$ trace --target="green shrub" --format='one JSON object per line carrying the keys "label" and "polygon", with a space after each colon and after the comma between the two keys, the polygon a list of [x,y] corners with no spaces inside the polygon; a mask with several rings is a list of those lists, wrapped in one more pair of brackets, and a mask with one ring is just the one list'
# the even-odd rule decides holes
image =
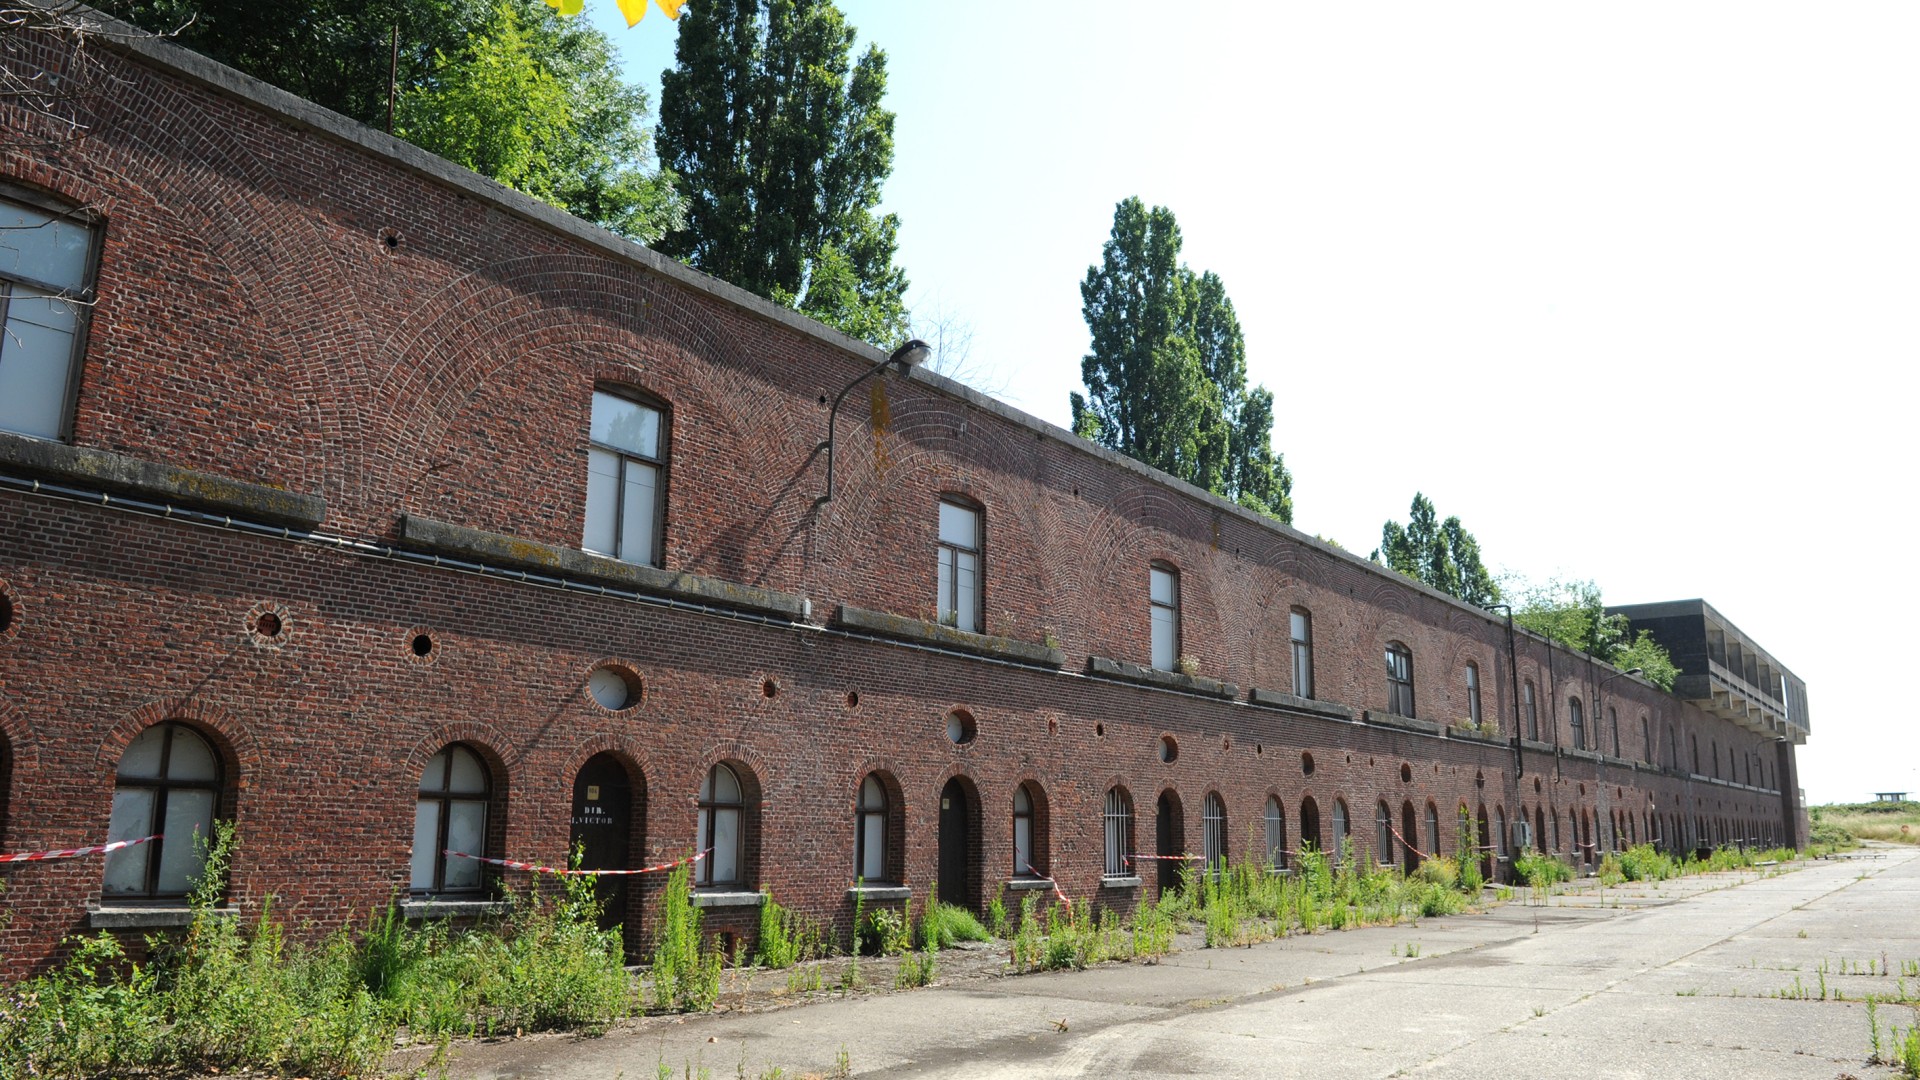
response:
{"label": "green shrub", "polygon": [[701,931],[702,912],[691,901],[688,866],[682,865],[672,871],[660,897],[656,927],[656,950],[651,971],[655,1009],[662,1011],[707,1011],[717,1002],[722,961],[718,947],[706,944]]}
{"label": "green shrub", "polygon": [[1002,895],[997,892],[988,905],[987,925],[993,937],[1003,939],[1008,937],[1010,929],[1007,911]]}
{"label": "green shrub", "polygon": [[1535,852],[1528,852],[1516,859],[1514,865],[1515,873],[1534,888],[1547,888],[1554,884],[1571,880],[1573,873],[1572,868],[1554,856]]}
{"label": "green shrub", "polygon": [[772,969],[785,969],[793,966],[800,957],[800,933],[795,915],[775,902],[768,889],[761,903],[755,946],[755,964]]}
{"label": "green shrub", "polygon": [[1415,880],[1451,890],[1459,885],[1459,868],[1453,860],[1444,858],[1425,858],[1418,866],[1413,876]]}

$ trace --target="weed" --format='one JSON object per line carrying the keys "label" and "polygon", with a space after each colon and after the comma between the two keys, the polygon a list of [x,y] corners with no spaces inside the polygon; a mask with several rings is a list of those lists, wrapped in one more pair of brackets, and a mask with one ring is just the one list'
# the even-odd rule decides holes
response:
{"label": "weed", "polygon": [[970,912],[963,908],[938,902],[936,896],[929,900],[929,908],[921,924],[922,943],[933,949],[950,948],[960,942],[984,942],[992,940],[994,935]]}
{"label": "weed", "polygon": [[1010,926],[1003,895],[997,892],[988,905],[987,925],[993,938],[1003,939],[1009,937]]}
{"label": "weed", "polygon": [[656,925],[656,947],[652,973],[655,1008],[661,1011],[705,1011],[717,1003],[722,958],[718,947],[706,945],[701,932],[702,911],[691,903],[688,868],[684,865],[673,869],[661,894]]}

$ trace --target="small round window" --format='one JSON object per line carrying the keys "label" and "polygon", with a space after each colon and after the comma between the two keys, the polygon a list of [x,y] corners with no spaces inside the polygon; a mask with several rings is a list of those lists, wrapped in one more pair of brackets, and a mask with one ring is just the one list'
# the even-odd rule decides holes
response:
{"label": "small round window", "polygon": [[615,665],[603,665],[593,669],[589,675],[588,690],[594,701],[603,708],[617,712],[633,707],[642,699],[643,685],[638,675],[630,670]]}
{"label": "small round window", "polygon": [[964,745],[973,741],[977,733],[976,723],[971,713],[963,709],[953,709],[946,715],[946,732],[950,741],[958,745]]}
{"label": "small round window", "polygon": [[1159,760],[1165,763],[1171,763],[1177,760],[1179,753],[1177,741],[1170,735],[1161,736],[1158,754]]}

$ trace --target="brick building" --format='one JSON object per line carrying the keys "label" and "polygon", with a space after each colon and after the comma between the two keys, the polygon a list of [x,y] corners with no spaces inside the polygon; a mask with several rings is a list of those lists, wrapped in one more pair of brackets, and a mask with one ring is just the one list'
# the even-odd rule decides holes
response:
{"label": "brick building", "polygon": [[[1162,887],[1160,855],[1272,855],[1351,837],[1363,857],[1409,861],[1411,849],[1455,851],[1460,810],[1498,862],[1525,821],[1535,845],[1585,862],[1618,843],[1803,842],[1792,748],[1806,736],[1805,702],[1768,730],[1622,674],[926,372],[889,366],[875,350],[290,96],[165,44],[103,36],[79,60],[68,38],[42,34],[12,43],[6,62],[49,71],[77,91],[52,103],[0,100],[0,278],[7,333],[0,374],[0,852],[63,848],[161,833],[165,838],[102,857],[1,865],[0,965],[17,977],[78,931],[177,925],[196,829],[217,816],[239,824],[229,902],[324,931],[396,897],[420,914],[481,911],[502,874],[441,850],[556,864],[578,839],[598,866],[635,867],[701,850],[701,900],[720,929],[751,928],[761,891],[844,926],[858,879],[876,904],[927,893],[972,905],[1037,887],[1124,908]],[[637,949],[655,876],[633,878],[615,903]],[[832,499],[824,499],[829,400],[867,372],[838,414]]]}

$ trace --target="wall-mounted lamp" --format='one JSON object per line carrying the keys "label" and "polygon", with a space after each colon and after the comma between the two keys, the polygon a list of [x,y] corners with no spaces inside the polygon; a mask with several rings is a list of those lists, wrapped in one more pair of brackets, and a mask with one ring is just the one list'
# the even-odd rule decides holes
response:
{"label": "wall-mounted lamp", "polygon": [[834,398],[830,408],[828,438],[817,448],[826,450],[827,484],[825,493],[816,500],[816,504],[830,501],[834,496],[835,432],[838,409],[846,395],[858,384],[879,373],[889,365],[897,365],[902,374],[911,368],[925,361],[932,353],[931,347],[924,341],[916,338],[908,341],[888,356],[848,383]]}

